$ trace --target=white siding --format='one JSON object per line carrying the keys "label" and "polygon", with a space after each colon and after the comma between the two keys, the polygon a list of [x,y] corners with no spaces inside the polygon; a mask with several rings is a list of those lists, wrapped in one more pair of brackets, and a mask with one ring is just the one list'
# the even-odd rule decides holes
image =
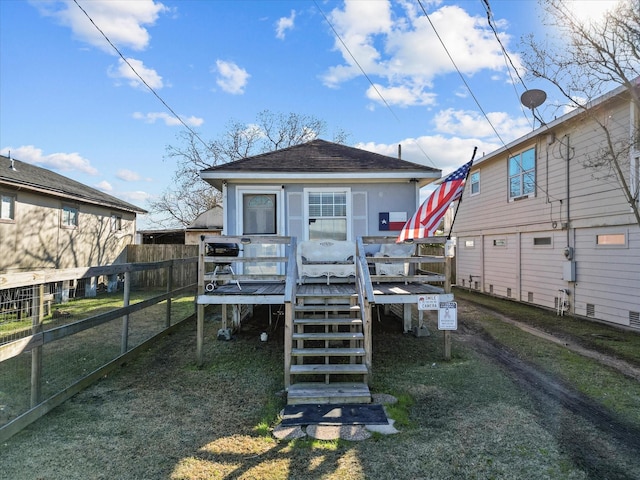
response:
{"label": "white siding", "polygon": [[[466,191],[454,227],[454,234],[459,240],[457,263],[458,284],[463,278],[468,286],[469,275],[481,275],[482,291],[504,297],[510,287],[512,299],[554,308],[561,289],[568,289],[571,313],[640,329],[637,317],[640,310],[640,230],[617,180],[587,166],[589,161],[601,156],[600,148],[607,143],[603,132],[594,119],[583,115],[568,119],[510,146],[510,153],[502,152],[479,160],[471,171],[480,170],[480,193],[472,196]],[[536,145],[536,196],[509,202],[507,164],[509,156]],[[628,145],[631,119],[629,102],[615,99],[597,107],[597,120],[606,123],[612,133],[612,141]],[[627,244],[621,247],[596,247],[595,242],[596,233],[627,233]],[[573,247],[576,270],[575,281],[564,277],[564,248]],[[629,155],[623,155],[621,167],[628,182],[632,172]],[[482,248],[464,248],[464,240],[483,238]],[[548,246],[533,246],[533,238],[551,236],[552,244]],[[493,240],[507,239],[506,247],[493,246]]]}
{"label": "white siding", "polygon": [[[484,292],[500,296],[517,299],[519,294],[518,289],[518,261],[517,257],[518,247],[517,236],[513,234],[511,235],[489,235],[484,237],[484,277],[483,286]],[[507,243],[504,245],[500,245],[503,241]]]}
{"label": "white siding", "polygon": [[[638,228],[609,227],[584,229],[576,231],[576,249],[577,281],[575,287],[575,314],[587,315],[587,304],[593,305],[595,318],[605,320],[623,325],[629,325],[629,312],[640,312],[640,232]],[[626,246],[596,246],[596,235],[606,233],[618,233],[622,231],[628,232],[628,241]]]}

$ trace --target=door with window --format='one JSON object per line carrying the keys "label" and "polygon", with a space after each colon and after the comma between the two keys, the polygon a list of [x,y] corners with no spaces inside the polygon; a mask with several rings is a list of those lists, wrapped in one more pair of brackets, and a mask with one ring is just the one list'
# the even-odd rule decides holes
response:
{"label": "door with window", "polygon": [[351,240],[351,230],[350,219],[351,203],[350,198],[351,196],[350,189],[346,188],[340,189],[321,189],[311,188],[305,190],[305,212],[307,219],[307,228],[306,237],[310,240],[326,239],[339,240]]}
{"label": "door with window", "polygon": [[[282,199],[281,188],[255,190],[251,189],[238,189],[238,222],[242,236],[258,235],[262,236],[277,235],[281,230],[280,226],[282,216],[280,215]],[[281,245],[243,244],[243,257],[283,256],[283,250]],[[255,262],[242,264],[239,268],[244,274],[279,274],[283,272],[282,266],[276,262]]]}

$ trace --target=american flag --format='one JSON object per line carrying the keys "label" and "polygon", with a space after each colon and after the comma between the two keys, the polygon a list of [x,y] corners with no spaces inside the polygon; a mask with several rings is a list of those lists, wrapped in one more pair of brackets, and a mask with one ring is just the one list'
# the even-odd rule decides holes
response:
{"label": "american flag", "polygon": [[441,220],[450,204],[460,198],[464,189],[465,182],[473,161],[473,159],[445,178],[435,191],[429,196],[412,217],[407,221],[397,239],[395,243],[399,243],[409,239],[423,238],[433,236],[439,225]]}

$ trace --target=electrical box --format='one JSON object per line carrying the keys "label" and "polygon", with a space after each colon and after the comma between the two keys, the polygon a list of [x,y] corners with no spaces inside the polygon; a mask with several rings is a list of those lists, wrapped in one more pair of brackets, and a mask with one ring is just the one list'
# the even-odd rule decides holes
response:
{"label": "electrical box", "polygon": [[563,280],[565,281],[572,282],[576,282],[576,261],[564,261],[563,264]]}

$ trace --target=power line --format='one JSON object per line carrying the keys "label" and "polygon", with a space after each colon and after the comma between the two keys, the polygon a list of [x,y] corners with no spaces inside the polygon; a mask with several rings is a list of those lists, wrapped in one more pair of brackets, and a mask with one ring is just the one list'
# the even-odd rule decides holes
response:
{"label": "power line", "polygon": [[210,149],[209,145],[187,124],[183,120],[165,101],[144,79],[124,56],[120,51],[111,41],[98,25],[94,21],[81,5],[79,4],[77,0],[72,0],[84,14],[120,57],[128,66],[138,78],[182,125],[207,148]]}
{"label": "power line", "polygon": [[[330,21],[318,4],[316,0],[314,0],[314,4],[332,30],[337,39],[338,39],[354,62],[380,98],[387,108],[398,122],[398,123],[402,123],[387,101],[357,60]],[[430,162],[435,166],[435,163],[416,141],[415,144]]]}

